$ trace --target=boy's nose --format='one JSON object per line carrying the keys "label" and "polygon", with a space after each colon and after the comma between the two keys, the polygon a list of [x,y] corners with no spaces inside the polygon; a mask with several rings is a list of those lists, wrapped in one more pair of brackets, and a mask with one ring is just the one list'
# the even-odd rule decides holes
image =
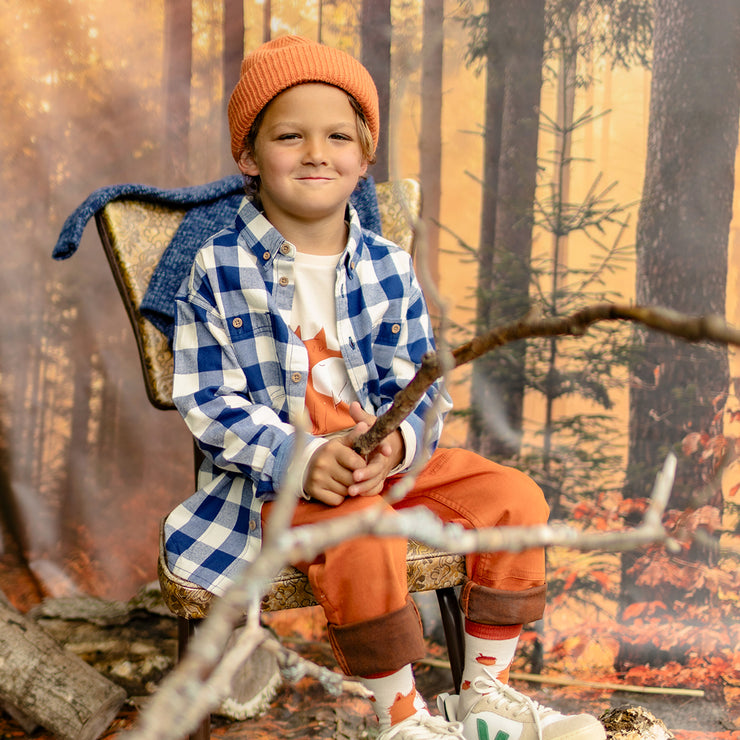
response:
{"label": "boy's nose", "polygon": [[323,140],[316,138],[311,138],[306,140],[306,145],[304,153],[304,161],[316,164],[319,163],[324,163],[326,160],[326,152]]}

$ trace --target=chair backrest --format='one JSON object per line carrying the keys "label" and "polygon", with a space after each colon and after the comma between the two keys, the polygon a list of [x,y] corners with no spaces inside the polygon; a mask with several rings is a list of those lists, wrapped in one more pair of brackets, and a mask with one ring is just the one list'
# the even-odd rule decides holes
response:
{"label": "chair backrest", "polygon": [[[141,361],[147,395],[153,406],[162,409],[173,409],[172,394],[173,358],[167,338],[141,314],[140,307],[155,268],[185,215],[186,211],[148,202],[126,199],[111,201],[95,215],[102,243],[134,331]],[[413,248],[414,222],[421,212],[421,193],[419,183],[411,178],[392,182],[376,183],[376,192],[384,236],[411,252]]]}

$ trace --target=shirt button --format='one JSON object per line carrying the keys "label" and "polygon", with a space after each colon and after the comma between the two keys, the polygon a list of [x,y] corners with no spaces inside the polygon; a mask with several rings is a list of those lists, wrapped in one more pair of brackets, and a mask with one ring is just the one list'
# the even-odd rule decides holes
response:
{"label": "shirt button", "polygon": [[355,269],[355,263],[353,260],[350,264],[350,269],[354,271]]}
{"label": "shirt button", "polygon": [[397,324],[397,323],[392,325],[391,330],[393,334],[397,334],[400,332],[401,328],[400,324]]}
{"label": "shirt button", "polygon": [[257,525],[255,521],[253,520],[251,520],[249,524],[249,528],[251,531],[255,531],[257,527]]}
{"label": "shirt button", "polygon": [[284,255],[288,255],[291,251],[291,246],[287,243],[283,243],[280,248],[280,252]]}
{"label": "shirt button", "polygon": [[270,259],[271,255],[272,254],[268,251],[265,251],[262,256],[264,261],[268,261]]}
{"label": "shirt button", "polygon": [[294,383],[296,383],[300,382],[302,377],[300,372],[295,372],[291,374],[291,378]]}
{"label": "shirt button", "polygon": [[281,287],[286,287],[289,283],[289,278],[285,276],[281,276],[283,277],[280,277],[278,282]]}
{"label": "shirt button", "polygon": [[232,326],[236,329],[240,329],[243,325],[243,320],[239,317],[237,317],[232,320]]}

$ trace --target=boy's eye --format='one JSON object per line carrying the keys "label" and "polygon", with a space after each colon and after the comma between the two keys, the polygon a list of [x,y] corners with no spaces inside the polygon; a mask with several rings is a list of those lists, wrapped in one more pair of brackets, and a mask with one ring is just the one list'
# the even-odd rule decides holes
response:
{"label": "boy's eye", "polygon": [[286,133],[278,136],[278,140],[288,140],[295,139],[299,138],[299,135],[295,133]]}
{"label": "boy's eye", "polygon": [[341,133],[333,133],[330,138],[336,139],[344,141],[351,141],[351,136]]}

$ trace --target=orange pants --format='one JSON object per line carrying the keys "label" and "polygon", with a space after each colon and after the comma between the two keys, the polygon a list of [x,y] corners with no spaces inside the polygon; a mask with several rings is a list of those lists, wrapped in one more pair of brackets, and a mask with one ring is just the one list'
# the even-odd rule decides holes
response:
{"label": "orange pants", "polygon": [[[314,562],[295,565],[308,575],[314,594],[326,613],[330,639],[339,666],[349,675],[374,675],[395,670],[425,655],[420,618],[407,590],[406,539],[362,536],[327,549]],[[437,449],[404,501],[387,507],[389,516],[395,515],[394,510],[423,505],[435,513],[441,520],[468,528],[539,525],[547,521],[549,510],[540,488],[521,471],[502,466],[464,449]],[[526,623],[541,618],[545,602],[545,561],[542,547],[516,553],[503,552],[466,555],[467,582],[461,591],[460,604],[467,619],[484,624],[509,625]],[[294,515],[293,527],[322,522],[379,504],[381,496],[349,497],[336,508],[312,501],[299,501]],[[269,516],[271,503],[266,503],[262,511],[263,523]],[[386,488],[398,479],[389,477]]]}

